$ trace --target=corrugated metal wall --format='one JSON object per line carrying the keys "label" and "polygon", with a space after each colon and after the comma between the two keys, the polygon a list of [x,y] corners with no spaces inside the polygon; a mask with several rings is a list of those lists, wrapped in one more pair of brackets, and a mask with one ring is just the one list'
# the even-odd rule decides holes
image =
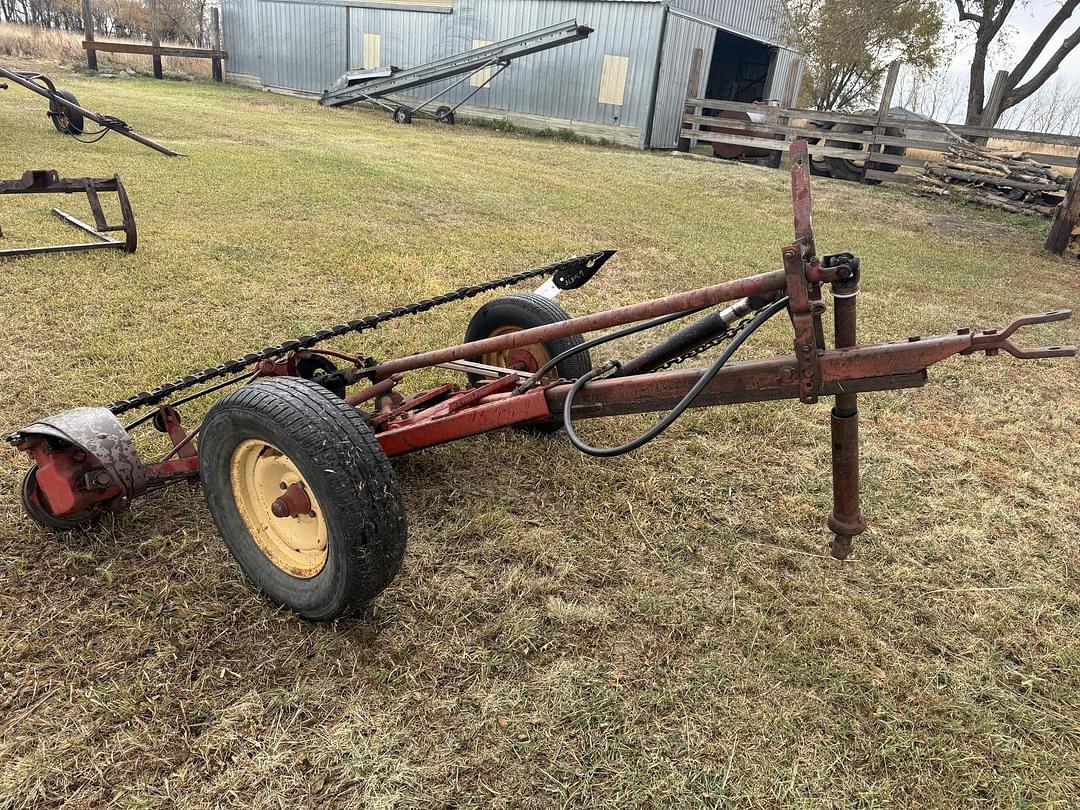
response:
{"label": "corrugated metal wall", "polygon": [[264,85],[297,91],[319,91],[327,87],[344,72],[346,48],[345,7],[339,6],[257,0],[258,28],[260,47],[261,80]]}
{"label": "corrugated metal wall", "polygon": [[673,16],[668,17],[654,117],[649,146],[670,149],[676,145],[677,135],[682,118],[694,48],[702,49],[702,62],[699,92],[704,92],[716,33],[715,29]]}
{"label": "corrugated metal wall", "polygon": [[[647,119],[661,7],[653,3],[572,2],[565,0],[457,0],[452,14],[431,14],[353,7],[349,12],[352,63],[359,65],[362,33],[381,34],[381,63],[411,66],[472,48],[475,39],[494,42],[573,18],[595,29],[590,38],[526,57],[508,68],[468,101],[470,105],[567,120],[642,127]],[[623,105],[602,104],[598,101],[604,54],[629,57]],[[460,100],[474,89],[467,82],[446,96],[451,102]],[[454,82],[452,80],[413,92],[429,96]]]}
{"label": "corrugated metal wall", "polygon": [[[589,39],[533,55],[515,63],[469,100],[469,106],[574,122],[615,125],[645,131],[653,107],[651,102],[663,7],[659,2],[546,0],[454,0],[452,12],[378,8],[315,0],[222,0],[225,44],[230,56],[227,67],[230,72],[257,76],[265,86],[319,94],[349,68],[363,67],[365,34],[370,47],[378,39],[380,64],[407,67],[472,48],[475,41],[497,41],[572,18],[595,29]],[[693,47],[703,47],[706,73],[712,49],[713,30],[672,16],[669,20],[653,119],[651,146],[674,146]],[[777,38],[782,0],[677,0],[678,5],[693,13],[713,17],[756,36]],[[605,55],[628,58],[623,105],[599,103],[599,94]],[[774,77],[774,95],[781,95],[788,72],[783,54]],[[474,89],[466,82],[445,97],[453,104]],[[452,81],[413,92],[433,95]]]}
{"label": "corrugated metal wall", "polygon": [[803,57],[798,53],[787,50],[780,50],[775,64],[768,94],[769,98],[777,101],[784,106],[794,106],[797,101],[797,96],[801,81],[804,62]]}
{"label": "corrugated metal wall", "polygon": [[222,16],[222,34],[225,48],[228,52],[227,72],[256,77],[260,77],[259,62],[260,39],[258,35],[256,0],[227,0],[223,3]]}
{"label": "corrugated metal wall", "polygon": [[763,38],[774,42],[780,39],[780,34],[786,19],[786,9],[782,0],[671,0],[671,6],[722,22],[738,32],[747,34],[754,38]]}

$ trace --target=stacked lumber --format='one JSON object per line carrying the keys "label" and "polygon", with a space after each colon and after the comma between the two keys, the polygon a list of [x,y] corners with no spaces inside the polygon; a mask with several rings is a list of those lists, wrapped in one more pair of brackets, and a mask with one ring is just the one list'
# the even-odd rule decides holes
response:
{"label": "stacked lumber", "polygon": [[916,181],[917,193],[924,196],[955,196],[978,204],[1016,213],[1052,217],[1063,199],[1069,179],[1049,165],[1037,162],[1022,152],[1008,151],[993,151],[956,136],[940,159],[925,163],[924,173]]}

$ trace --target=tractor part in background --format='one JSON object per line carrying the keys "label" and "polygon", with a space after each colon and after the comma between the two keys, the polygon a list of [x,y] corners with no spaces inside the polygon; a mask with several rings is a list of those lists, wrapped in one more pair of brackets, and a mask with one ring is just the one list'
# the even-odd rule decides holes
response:
{"label": "tractor part in background", "polygon": [[[178,153],[135,132],[129,124],[116,117],[95,113],[81,106],[74,94],[57,89],[49,77],[39,73],[15,71],[0,67],[0,76],[44,97],[49,101],[48,116],[59,133],[71,136],[85,143],[94,143],[112,132],[144,145],[166,156],[180,156]],[[102,128],[94,132],[85,132],[85,123],[88,119]],[[0,84],[0,89],[7,89],[6,84]]]}
{"label": "tractor part in background", "polygon": [[[748,138],[755,138],[770,140],[774,138],[772,131],[768,128],[766,114],[752,111],[730,110],[725,110],[716,115],[717,119],[726,119],[743,122],[760,123],[766,123],[765,130],[758,130],[709,125],[702,125],[701,130],[733,135]],[[754,147],[716,142],[712,142],[714,156],[726,159],[762,158],[774,156],[774,152]]]}
{"label": "tractor part in background", "polygon": [[[29,194],[85,194],[94,218],[94,227],[57,208],[52,209],[53,214],[63,221],[97,238],[97,242],[81,243],[38,247],[0,249],[0,258],[104,249],[118,249],[125,253],[134,253],[137,247],[137,232],[135,220],[126,191],[118,175],[108,178],[60,178],[56,170],[27,170],[20,179],[0,181],[0,195]],[[116,192],[121,214],[121,224],[110,225],[103,212],[99,194]],[[122,232],[125,237],[121,240],[109,234]],[[0,238],[4,234],[0,228]]]}
{"label": "tractor part in background", "polygon": [[[898,164],[887,162],[855,160],[837,157],[823,157],[823,162],[829,175],[835,178],[855,182],[864,182],[864,172],[868,169],[884,172],[896,172],[899,168]],[[868,123],[837,123],[830,126],[830,132],[839,135],[847,134],[856,135],[873,134],[874,126]],[[853,141],[830,137],[825,140],[825,146],[845,149],[860,150],[869,153],[867,145],[858,141]],[[884,154],[902,156],[906,154],[906,147],[894,146],[882,146]],[[902,138],[906,135],[903,129],[896,127],[887,127],[884,132],[885,136]],[[866,110],[863,114],[876,114],[875,110]],[[868,180],[865,182],[876,183],[880,181]]]}
{"label": "tractor part in background", "polygon": [[[612,254],[604,251],[512,275],[340,324],[232,360],[101,408],[79,409],[37,421],[8,439],[34,463],[24,478],[23,497],[28,516],[47,526],[67,529],[128,508],[142,494],[183,481],[201,479],[212,516],[226,544],[247,576],[273,600],[315,620],[331,619],[369,602],[393,579],[404,553],[406,527],[402,497],[389,458],[502,428],[544,429],[560,418],[573,445],[591,456],[613,456],[636,449],[662,433],[689,407],[788,399],[810,404],[835,396],[831,417],[834,504],[828,519],[834,557],[845,557],[866,526],[859,495],[858,394],[923,386],[930,366],[957,355],[1008,353],[1018,359],[1073,357],[1075,347],[1020,348],[1011,341],[1020,327],[1069,319],[1069,309],[1025,316],[1006,327],[859,345],[855,330],[861,268],[850,252],[818,257],[812,226],[807,144],[791,143],[795,241],[781,250],[783,268],[574,318],[549,300],[556,292],[581,286]],[[462,344],[383,361],[319,347],[327,340],[543,275],[553,277],[532,293],[503,296],[480,307]],[[641,436],[616,447],[592,448],[577,435],[574,424],[579,419],[664,411],[666,415]],[[689,318],[697,319],[625,363],[609,360],[594,368],[586,353],[606,343]],[[792,351],[773,357],[730,362],[735,351],[770,319],[784,312],[792,325]],[[130,432],[149,423],[167,435],[173,448],[155,461],[139,461]],[[181,406],[232,385],[238,386],[213,404],[202,423],[189,429],[181,424]],[[824,287],[828,286],[834,306],[834,348],[826,347]],[[435,368],[458,373],[464,380],[424,387]],[[706,366],[684,369],[681,364],[723,344],[720,354]],[[115,415],[139,409],[145,412],[123,427]],[[403,382],[419,370],[421,384],[405,390]],[[607,328],[615,331],[587,339],[581,336]]]}

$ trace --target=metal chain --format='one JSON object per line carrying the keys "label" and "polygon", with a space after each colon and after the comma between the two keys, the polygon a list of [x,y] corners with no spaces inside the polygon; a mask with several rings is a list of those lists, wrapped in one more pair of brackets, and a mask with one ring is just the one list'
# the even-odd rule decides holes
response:
{"label": "metal chain", "polygon": [[427,311],[435,307],[469,298],[499,288],[513,285],[532,278],[555,273],[563,269],[598,260],[605,256],[605,252],[598,252],[511,275],[480,284],[462,287],[454,291],[413,303],[356,319],[260,350],[159,386],[147,392],[141,392],[106,406],[113,414],[118,415],[137,408],[153,405],[178,392],[210,381],[219,377],[237,373],[264,360],[274,359],[290,352],[306,349],[330,339],[375,328],[381,324],[394,319]]}
{"label": "metal chain", "polygon": [[714,338],[668,361],[653,372],[666,370],[702,354],[733,338],[745,326],[751,321],[756,313],[752,313],[736,324],[729,326],[727,330]]}

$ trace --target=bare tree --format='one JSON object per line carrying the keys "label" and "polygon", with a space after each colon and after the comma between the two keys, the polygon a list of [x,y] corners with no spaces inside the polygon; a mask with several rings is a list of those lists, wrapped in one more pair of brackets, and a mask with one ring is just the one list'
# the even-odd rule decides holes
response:
{"label": "bare tree", "polygon": [[963,76],[945,69],[933,71],[917,71],[906,67],[902,69],[898,82],[895,97],[900,105],[908,109],[938,121],[953,122],[962,119],[966,97],[966,85]]}
{"label": "bare tree", "polygon": [[1080,134],[1080,83],[1068,80],[1059,74],[1044,85],[1039,92],[1009,109],[1002,117],[1000,123],[1009,128],[1061,134]]}
{"label": "bare tree", "polygon": [[[967,124],[993,126],[997,120],[982,122],[986,101],[985,79],[990,48],[1001,33],[1009,14],[1016,6],[1016,0],[954,0],[962,24],[968,24],[975,36],[975,45],[972,59],[965,120]],[[1023,56],[1009,72],[1005,87],[1005,94],[998,114],[1019,104],[1031,96],[1053,76],[1069,53],[1080,43],[1080,28],[1068,35],[1040,68],[1027,78],[1036,63],[1044,53],[1051,41],[1080,5],[1080,0],[1064,0],[1060,8],[1044,27]]]}

